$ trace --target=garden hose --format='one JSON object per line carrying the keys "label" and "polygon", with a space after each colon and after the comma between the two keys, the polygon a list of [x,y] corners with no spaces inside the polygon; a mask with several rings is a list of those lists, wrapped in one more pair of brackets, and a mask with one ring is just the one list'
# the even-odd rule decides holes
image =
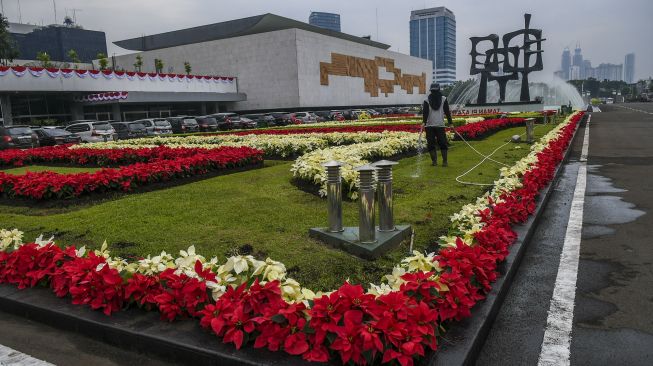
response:
{"label": "garden hose", "polygon": [[[505,167],[510,167],[510,165],[504,163],[491,158],[494,154],[507,145],[511,143],[510,141],[500,146],[490,153],[491,154],[486,155],[482,153],[475,148],[459,133],[454,129],[452,130],[456,133],[466,145],[473,150],[477,154],[484,158],[471,168],[462,174],[456,177],[455,180],[459,183],[466,185],[485,186],[494,186],[494,183],[487,183],[467,182],[460,179],[473,171],[481,165],[487,160],[489,160]],[[524,136],[527,133],[525,132],[520,135],[520,137]],[[535,126],[533,130],[534,130],[539,126]]]}

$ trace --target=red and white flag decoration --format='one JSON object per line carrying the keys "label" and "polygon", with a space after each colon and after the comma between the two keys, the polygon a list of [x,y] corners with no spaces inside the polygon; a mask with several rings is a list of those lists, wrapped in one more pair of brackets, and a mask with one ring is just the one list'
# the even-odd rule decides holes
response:
{"label": "red and white flag decoration", "polygon": [[81,102],[92,102],[105,101],[124,100],[128,98],[128,92],[107,92],[105,93],[90,94],[79,98],[75,98],[76,101]]}

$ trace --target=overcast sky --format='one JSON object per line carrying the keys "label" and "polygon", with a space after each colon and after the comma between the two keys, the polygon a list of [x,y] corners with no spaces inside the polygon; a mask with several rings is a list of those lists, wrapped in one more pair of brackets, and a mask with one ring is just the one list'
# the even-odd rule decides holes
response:
{"label": "overcast sky", "polygon": [[[267,13],[271,13],[307,22],[310,11],[323,11],[341,13],[342,32],[358,35],[371,35],[373,39],[392,45],[392,50],[409,54],[408,22],[411,10],[445,5],[455,13],[457,24],[457,77],[464,78],[468,77],[470,62],[470,36],[482,36],[492,33],[501,34],[523,27],[523,12],[533,13],[531,28],[542,28],[545,37],[544,54],[545,73],[549,74],[560,68],[560,56],[564,47],[574,48],[577,42],[582,46],[584,58],[591,60],[594,66],[604,62],[623,63],[625,54],[631,52],[636,54],[636,79],[653,77],[653,0],[447,0],[435,1],[413,0],[381,1],[367,0],[243,0],[237,1],[215,0],[55,0],[59,24],[67,11],[70,16],[74,8],[78,8],[76,15],[78,23],[86,28],[106,31],[110,55],[129,52],[112,45],[112,41]],[[51,24],[54,20],[53,2],[49,0],[20,0],[23,22]],[[2,0],[6,14],[13,23],[19,20],[18,0]]]}

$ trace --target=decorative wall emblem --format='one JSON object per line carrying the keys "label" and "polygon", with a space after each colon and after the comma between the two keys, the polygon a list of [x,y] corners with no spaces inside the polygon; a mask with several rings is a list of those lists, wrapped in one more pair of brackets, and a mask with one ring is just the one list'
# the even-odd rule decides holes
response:
{"label": "decorative wall emblem", "polygon": [[[373,59],[369,59],[335,53],[331,53],[331,63],[320,62],[320,85],[329,86],[329,75],[340,76],[359,77],[364,79],[364,90],[373,97],[378,97],[380,92],[387,96],[394,92],[394,86],[398,85],[409,94],[413,94],[415,86],[419,88],[419,94],[426,94],[426,74],[422,72],[421,76],[406,74],[402,74],[401,69],[395,67],[393,59],[388,58],[376,57]],[[379,71],[383,66],[387,72],[394,74],[394,79],[380,79]]]}

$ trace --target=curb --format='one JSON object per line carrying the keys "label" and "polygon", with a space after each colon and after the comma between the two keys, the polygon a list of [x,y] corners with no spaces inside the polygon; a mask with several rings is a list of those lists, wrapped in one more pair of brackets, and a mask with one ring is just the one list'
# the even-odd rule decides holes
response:
{"label": "curb", "polygon": [[[56,297],[49,288],[34,288],[29,291],[18,290],[15,286],[4,284],[0,286],[0,311],[18,315],[63,330],[76,332],[97,340],[128,350],[157,355],[185,365],[279,365],[300,366],[317,365],[286,354],[248,347],[237,350],[230,344],[224,344],[216,337],[202,329],[196,320],[179,320],[172,323],[161,321],[158,313],[143,311],[135,308],[115,313],[110,317],[86,307],[71,304],[69,299]],[[512,282],[526,247],[535,230],[537,222],[542,213],[565,164],[568,159],[579,128],[585,124],[586,116],[575,131],[562,162],[557,166],[553,181],[540,192],[535,213],[525,224],[514,227],[518,237],[505,261],[499,267],[501,275],[494,284],[486,299],[474,307],[472,317],[452,324],[446,335],[446,340],[437,351],[421,361],[419,365],[468,365],[473,364],[479,352]]]}
{"label": "curb", "polygon": [[453,323],[441,339],[438,350],[425,358],[418,364],[433,366],[456,365],[473,365],[480,351],[513,281],[526,248],[534,233],[541,215],[545,208],[562,171],[563,167],[568,160],[579,129],[585,125],[587,118],[586,114],[576,128],[562,160],[556,169],[553,180],[541,191],[537,200],[537,206],[534,214],[523,224],[514,226],[513,229],[518,235],[517,239],[511,247],[505,261],[500,264],[498,268],[500,275],[497,280],[492,286],[492,290],[487,294],[486,299],[476,305],[472,310],[472,317]]}

